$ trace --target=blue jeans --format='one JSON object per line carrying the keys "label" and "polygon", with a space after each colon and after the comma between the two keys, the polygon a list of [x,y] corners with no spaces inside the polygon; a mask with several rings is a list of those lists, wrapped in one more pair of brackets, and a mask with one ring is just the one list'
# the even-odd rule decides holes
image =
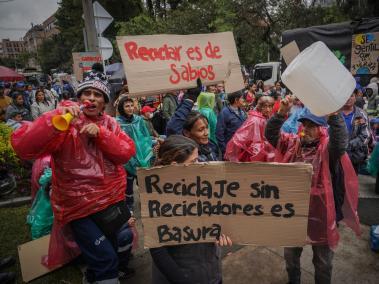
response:
{"label": "blue jeans", "polygon": [[[332,268],[332,261],[334,253],[327,245],[312,245],[313,255],[313,262],[315,269],[315,284],[331,284]],[[286,267],[288,275],[289,281],[292,284],[301,284],[301,279],[300,260],[303,249],[302,247],[292,247],[290,248],[284,248],[284,256],[286,263]]]}

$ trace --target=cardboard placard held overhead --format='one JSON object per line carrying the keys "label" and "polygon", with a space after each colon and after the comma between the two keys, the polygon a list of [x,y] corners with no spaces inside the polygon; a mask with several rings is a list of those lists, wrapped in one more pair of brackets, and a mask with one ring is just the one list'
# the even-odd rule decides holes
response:
{"label": "cardboard placard held overhead", "polygon": [[102,59],[100,54],[96,52],[74,52],[76,53],[72,53],[73,59],[73,69],[75,76],[78,81],[82,81],[83,79],[83,74],[86,72],[91,71],[93,63],[102,63]]}
{"label": "cardboard placard held overhead", "polygon": [[165,92],[174,90],[191,88],[196,86],[196,80],[199,76],[204,84],[208,85],[211,83],[224,82],[226,91],[228,93],[240,90],[244,87],[240,64],[232,31],[223,33],[180,35],[166,35],[127,36],[117,37],[117,41],[124,67],[128,83],[129,91],[131,95],[142,96],[154,95]]}
{"label": "cardboard placard held overhead", "polygon": [[248,163],[212,162],[207,164],[175,165],[138,170],[138,180],[140,187],[141,209],[145,246],[150,248],[168,245],[175,245],[188,243],[213,242],[220,233],[230,236],[234,243],[268,246],[301,246],[305,244],[307,233],[308,213],[312,171],[312,166],[308,164]]}
{"label": "cardboard placard held overhead", "polygon": [[358,34],[353,35],[352,40],[351,65],[351,73],[354,75],[359,74],[378,74],[379,56],[379,32],[372,32],[374,33]]}

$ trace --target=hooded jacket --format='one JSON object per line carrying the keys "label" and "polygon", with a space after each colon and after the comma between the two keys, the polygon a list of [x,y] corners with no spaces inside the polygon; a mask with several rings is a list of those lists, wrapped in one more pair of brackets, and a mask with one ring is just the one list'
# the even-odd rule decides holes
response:
{"label": "hooded jacket", "polygon": [[209,127],[209,137],[211,141],[215,144],[217,144],[216,133],[217,117],[215,111],[214,113],[215,99],[215,94],[211,93],[207,93],[201,92],[197,100],[198,108],[199,112],[201,113],[207,118]]}
{"label": "hooded jacket", "polygon": [[143,118],[137,115],[132,115],[132,119],[128,121],[125,116],[120,115],[116,117],[116,121],[120,126],[123,131],[134,141],[136,149],[136,155],[131,158],[128,163],[124,166],[128,173],[132,175],[136,176],[136,171],[137,167],[144,167],[142,168],[150,167],[150,161],[153,156],[152,145],[152,141],[148,130],[145,122]]}

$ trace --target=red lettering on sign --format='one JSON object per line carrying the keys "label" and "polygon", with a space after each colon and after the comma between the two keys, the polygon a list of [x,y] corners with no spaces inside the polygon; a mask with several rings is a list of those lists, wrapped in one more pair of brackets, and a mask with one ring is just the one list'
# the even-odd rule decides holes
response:
{"label": "red lettering on sign", "polygon": [[197,68],[196,67],[192,67],[190,63],[188,63],[180,67],[184,70],[180,73],[177,69],[177,68],[175,64],[171,64],[170,67],[173,73],[174,74],[170,75],[169,80],[172,84],[179,84],[181,80],[182,81],[186,81],[188,82],[196,80],[198,78],[205,79],[211,81],[215,79],[215,75],[212,64],[205,67],[201,67]]}
{"label": "red lettering on sign", "polygon": [[169,47],[166,43],[162,47],[156,48],[149,48],[145,46],[138,46],[135,41],[125,42],[124,47],[126,52],[130,60],[140,59],[144,61],[167,60],[172,60],[179,61],[181,60],[180,51],[182,46]]}
{"label": "red lettering on sign", "polygon": [[207,57],[215,59],[218,59],[222,57],[222,55],[216,53],[220,52],[220,47],[218,46],[214,46],[213,48],[211,42],[208,42],[207,46],[205,48],[205,53]]}

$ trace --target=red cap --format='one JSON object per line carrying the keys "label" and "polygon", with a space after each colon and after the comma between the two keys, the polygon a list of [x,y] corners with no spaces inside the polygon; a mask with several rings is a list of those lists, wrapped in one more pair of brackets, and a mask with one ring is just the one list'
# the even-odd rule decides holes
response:
{"label": "red cap", "polygon": [[141,110],[141,114],[143,114],[147,112],[149,112],[153,113],[156,109],[149,106],[144,106]]}

